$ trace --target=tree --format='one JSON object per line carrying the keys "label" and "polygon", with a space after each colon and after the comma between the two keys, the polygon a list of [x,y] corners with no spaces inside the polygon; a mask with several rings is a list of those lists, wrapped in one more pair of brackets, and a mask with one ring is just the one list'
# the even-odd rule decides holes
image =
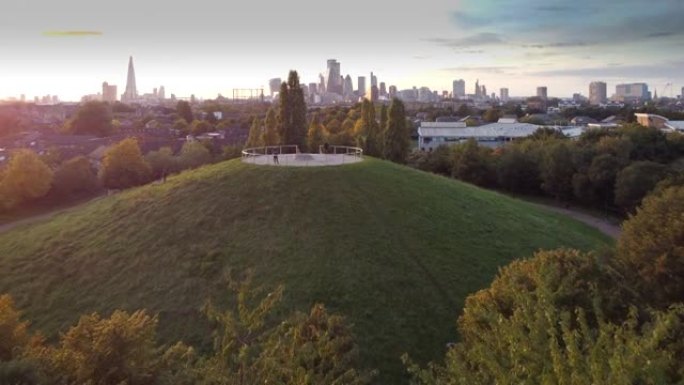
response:
{"label": "tree", "polygon": [[381,132],[375,114],[375,107],[372,102],[365,98],[362,104],[361,118],[357,122],[358,127],[355,127],[355,132],[360,143],[364,149],[365,153],[370,156],[379,157],[383,156],[383,132]]}
{"label": "tree", "polygon": [[157,179],[166,177],[167,175],[177,171],[178,167],[178,159],[174,156],[173,151],[170,147],[163,147],[158,150],[152,151],[145,155],[145,160],[150,166],[153,178]]}
{"label": "tree", "polygon": [[263,143],[266,146],[274,146],[280,144],[280,139],[278,135],[278,125],[277,114],[274,108],[272,106],[268,111],[264,122]]}
{"label": "tree", "polygon": [[96,173],[88,159],[82,156],[79,156],[63,162],[55,172],[53,183],[53,190],[58,194],[65,196],[69,196],[78,194],[91,193],[95,191],[99,188],[99,182]]}
{"label": "tree", "polygon": [[672,159],[666,136],[660,129],[650,127],[646,127],[636,124],[629,124],[622,127],[620,131],[621,135],[629,140],[633,144],[631,155],[631,159],[640,161],[647,160],[657,162],[666,162]]}
{"label": "tree", "polygon": [[193,120],[190,126],[190,133],[195,136],[200,135],[204,133],[212,131],[213,127],[208,121]]}
{"label": "tree", "polygon": [[540,181],[538,166],[533,156],[528,152],[522,150],[520,146],[510,145],[505,148],[496,165],[497,181],[499,185],[507,190],[519,193],[533,193],[539,191]]}
{"label": "tree", "polygon": [[544,152],[540,166],[542,182],[542,189],[557,199],[565,200],[571,197],[573,192],[572,183],[572,178],[575,172],[572,160],[572,153],[569,145],[562,141],[555,141],[550,142]]}
{"label": "tree", "polygon": [[67,121],[64,127],[64,131],[71,134],[89,134],[103,137],[111,135],[115,132],[112,122],[112,113],[108,104],[103,102],[91,101],[81,106],[73,117]]}
{"label": "tree", "polygon": [[262,147],[264,144],[263,140],[264,138],[264,132],[263,125],[261,119],[254,117],[252,121],[252,124],[249,131],[249,135],[246,143],[245,144],[245,148]]}
{"label": "tree", "polygon": [[383,137],[383,146],[385,141],[384,135],[387,131],[387,127],[389,118],[389,111],[387,105],[383,103],[381,106],[380,113],[380,132],[382,133]]}
{"label": "tree", "polygon": [[0,183],[0,195],[5,197],[5,205],[10,207],[42,197],[50,190],[53,178],[53,172],[40,158],[34,151],[21,149],[12,153],[11,158]]}
{"label": "tree", "polygon": [[307,146],[310,152],[315,153],[319,152],[319,147],[325,143],[327,139],[327,133],[320,121],[318,114],[314,112],[309,128],[307,135]]}
{"label": "tree", "polygon": [[452,176],[461,180],[481,186],[488,186],[493,182],[494,174],[493,163],[491,159],[491,150],[486,147],[480,147],[474,139],[470,139],[465,143],[455,146],[452,152],[452,161],[453,167],[452,172]]}
{"label": "tree", "polygon": [[175,121],[173,125],[173,129],[178,131],[183,134],[187,134],[190,132],[189,125],[183,118],[180,118]]}
{"label": "tree", "polygon": [[280,109],[278,118],[279,122],[279,135],[283,144],[292,144],[300,146],[300,148],[304,148],[306,144],[306,109],[307,109],[302,88],[299,83],[299,78],[296,71],[290,71],[287,83],[281,84],[280,99]]}
{"label": "tree", "polygon": [[16,308],[13,299],[8,295],[4,294],[0,296],[0,363],[10,361],[19,357],[23,351],[29,344],[31,337],[28,330],[29,323],[21,320],[21,314]]}
{"label": "tree", "polygon": [[658,183],[666,177],[667,173],[667,167],[657,163],[649,161],[638,161],[631,164],[618,173],[615,185],[615,203],[620,207],[627,212],[631,211],[639,205],[641,201]]}
{"label": "tree", "polygon": [[491,109],[486,110],[483,116],[483,118],[486,122],[493,123],[497,122],[500,119],[501,115],[500,111],[494,108],[489,108]]}
{"label": "tree", "polygon": [[609,154],[601,154],[594,158],[588,170],[588,174],[587,175],[592,184],[597,197],[603,201],[606,205],[613,201],[616,177],[622,167],[620,160],[614,156]]}
{"label": "tree", "polygon": [[187,141],[180,150],[179,161],[182,169],[189,169],[196,168],[211,162],[211,154],[207,148],[201,143],[197,141]]}
{"label": "tree", "polygon": [[109,148],[106,152],[100,169],[99,176],[103,186],[109,189],[123,189],[141,185],[147,183],[151,177],[151,171],[150,167],[145,161],[136,140],[132,138],[128,138]]}
{"label": "tree", "polygon": [[223,146],[222,149],[222,155],[221,155],[223,160],[228,160],[232,159],[239,158],[242,156],[242,147],[238,146]]}
{"label": "tree", "polygon": [[385,158],[397,163],[405,163],[410,149],[410,132],[407,124],[405,108],[401,100],[394,98],[389,109],[389,115],[386,134],[384,134],[385,140]]}
{"label": "tree", "polygon": [[636,276],[635,283],[637,290],[654,303],[664,308],[675,302],[681,302],[684,297],[684,186],[679,186],[666,189],[660,193],[652,195],[646,198],[636,214],[623,223],[623,232],[618,241],[616,258],[623,263],[625,274]]}
{"label": "tree", "polygon": [[598,256],[571,250],[538,252],[532,259],[513,262],[501,271],[490,287],[468,297],[457,327],[462,341],[454,345],[446,355],[444,366],[433,364],[425,370],[411,364],[409,370],[414,376],[414,384],[460,384],[464,385],[505,384],[603,384],[678,383],[684,374],[679,363],[682,346],[679,339],[684,331],[684,307],[680,305],[664,312],[656,312],[625,306],[636,299],[622,276]]}
{"label": "tree", "polygon": [[176,108],[177,114],[189,124],[193,122],[194,118],[192,110],[190,104],[186,101],[178,101]]}

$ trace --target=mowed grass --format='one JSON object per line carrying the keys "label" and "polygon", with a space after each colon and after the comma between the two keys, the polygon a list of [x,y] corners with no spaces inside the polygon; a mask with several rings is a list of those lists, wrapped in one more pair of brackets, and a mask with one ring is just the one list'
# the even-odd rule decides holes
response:
{"label": "mowed grass", "polygon": [[305,310],[318,301],[353,322],[364,364],[382,371],[378,383],[401,383],[405,373],[398,357],[406,351],[419,361],[436,360],[444,354],[445,344],[458,339],[455,324],[467,295],[489,285],[499,268],[516,258],[531,256],[534,251],[564,246],[588,250],[606,247],[612,241],[586,225],[514,199],[455,181],[375,159],[368,159],[360,163],[338,167],[302,168],[251,166],[235,160],[201,168],[169,179],[165,184],[142,187],[106,198],[58,215],[49,221],[15,229],[0,235],[0,292],[10,292],[36,328],[54,336],[76,322],[80,314],[96,311],[107,314],[118,308],[132,310],[143,308],[160,315],[160,336],[164,342],[181,340],[206,348],[210,333],[199,309],[209,297],[219,302],[227,296],[225,275],[252,269],[256,283],[272,287],[282,283],[286,289],[282,311]]}

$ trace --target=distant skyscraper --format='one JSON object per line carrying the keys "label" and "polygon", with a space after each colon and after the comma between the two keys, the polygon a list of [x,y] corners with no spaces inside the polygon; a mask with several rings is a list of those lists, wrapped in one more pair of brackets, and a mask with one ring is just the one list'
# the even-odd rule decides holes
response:
{"label": "distant skyscraper", "polygon": [[309,90],[311,95],[318,94],[318,84],[316,83],[310,83],[309,86]]}
{"label": "distant skyscraper", "polygon": [[462,78],[458,80],[454,80],[453,83],[452,97],[455,99],[465,98],[466,94],[465,86],[465,82]]}
{"label": "distant skyscraper", "polygon": [[475,85],[475,95],[478,99],[481,95],[481,89],[479,85],[479,79],[477,79]]}
{"label": "distant skyscraper", "polygon": [[113,103],[113,102],[117,101],[117,86],[115,85],[110,85],[106,82],[103,82],[102,87],[102,100],[105,102]]}
{"label": "distant skyscraper", "polygon": [[485,85],[482,85],[481,88],[481,95],[483,98],[487,98],[487,90]]}
{"label": "distant skyscraper", "polygon": [[375,76],[372,71],[370,74],[370,85],[371,87],[376,86],[377,88],[378,84],[377,76]]}
{"label": "distant skyscraper", "polygon": [[319,74],[319,83],[318,90],[320,94],[322,94],[326,92],[326,88],[325,77],[321,74]]}
{"label": "distant skyscraper", "polygon": [[363,76],[359,76],[357,85],[358,85],[357,93],[359,97],[363,97],[365,96],[367,92],[366,83],[366,78]]}
{"label": "distant skyscraper", "polygon": [[343,86],[343,96],[348,99],[352,99],[354,92],[352,79],[350,75],[346,75],[344,79]]}
{"label": "distant skyscraper", "polygon": [[500,91],[500,98],[502,102],[507,102],[509,99],[509,89],[507,88],[501,88]]}
{"label": "distant skyscraper", "polygon": [[269,80],[270,97],[271,96],[272,98],[274,94],[279,92],[282,82],[281,78],[273,78]]}
{"label": "distant skyscraper", "polygon": [[136,83],[136,80],[132,56],[130,56],[129,61],[127,79],[126,88],[124,93],[121,98],[123,102],[132,101],[137,99],[138,95]]}
{"label": "distant skyscraper", "polygon": [[330,93],[342,94],[342,87],[340,63],[333,59],[329,59],[327,62],[326,85],[326,91]]}
{"label": "distant skyscraper", "polygon": [[371,86],[370,93],[370,98],[371,102],[375,102],[378,101],[379,97],[379,90],[376,84],[375,86]]}
{"label": "distant skyscraper", "polygon": [[546,86],[541,86],[543,87],[537,87],[537,97],[544,99],[542,100],[547,100],[548,98],[548,90]]}
{"label": "distant skyscraper", "polygon": [[392,99],[396,97],[397,97],[397,87],[393,85],[392,84],[389,88],[389,98]]}
{"label": "distant skyscraper", "polygon": [[590,83],[589,90],[589,100],[590,104],[595,105],[599,105],[607,102],[607,83],[599,81],[595,81]]}
{"label": "distant skyscraper", "polygon": [[642,102],[650,99],[650,93],[648,89],[648,85],[644,83],[633,83],[631,84],[620,84],[616,86],[616,92],[615,97],[616,101],[621,102]]}
{"label": "distant skyscraper", "polygon": [[682,87],[680,97],[680,99],[684,99],[684,87]]}
{"label": "distant skyscraper", "polygon": [[383,97],[387,95],[386,83],[385,82],[381,82],[380,84],[379,91],[380,96],[384,96]]}
{"label": "distant skyscraper", "polygon": [[162,84],[159,89],[158,98],[161,100],[165,100],[165,88]]}

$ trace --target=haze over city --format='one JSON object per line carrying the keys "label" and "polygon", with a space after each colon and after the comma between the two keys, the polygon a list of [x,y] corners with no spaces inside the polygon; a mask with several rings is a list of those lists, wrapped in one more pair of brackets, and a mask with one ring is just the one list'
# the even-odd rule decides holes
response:
{"label": "haze over city", "polygon": [[640,0],[576,1],[571,4],[555,1],[528,0],[512,5],[501,0],[482,1],[466,0],[446,3],[437,0],[391,4],[353,0],[338,5],[309,1],[233,4],[204,0],[181,4],[156,1],[138,2],[97,3],[78,0],[56,2],[9,2],[0,15],[0,98],[56,94],[63,100],[79,100],[82,95],[97,92],[104,80],[124,88],[128,55],[135,56],[139,89],[148,92],[162,84],[175,95],[208,98],[230,94],[231,88],[268,88],[268,78],[285,76],[290,68],[298,70],[303,83],[315,82],[330,57],[340,60],[342,75],[367,76],[371,70],[383,81],[401,88],[426,86],[439,91],[451,89],[451,80],[465,78],[469,93],[477,78],[493,91],[508,86],[512,96],[533,96],[538,85],[548,86],[550,96],[566,97],[578,92],[587,95],[589,81],[606,80],[611,94],[615,84],[623,82],[644,82],[664,96],[676,96],[684,83],[682,72],[684,39],[681,21],[684,17],[684,3],[676,0],[644,1]]}

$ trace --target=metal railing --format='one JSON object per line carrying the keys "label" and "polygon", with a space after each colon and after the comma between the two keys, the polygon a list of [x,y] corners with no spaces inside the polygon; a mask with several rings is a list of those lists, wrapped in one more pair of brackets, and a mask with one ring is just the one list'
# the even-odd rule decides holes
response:
{"label": "metal railing", "polygon": [[337,145],[328,145],[327,147],[324,145],[319,145],[319,154],[336,154],[349,155],[357,157],[362,157],[363,153],[363,149],[358,147]]}

